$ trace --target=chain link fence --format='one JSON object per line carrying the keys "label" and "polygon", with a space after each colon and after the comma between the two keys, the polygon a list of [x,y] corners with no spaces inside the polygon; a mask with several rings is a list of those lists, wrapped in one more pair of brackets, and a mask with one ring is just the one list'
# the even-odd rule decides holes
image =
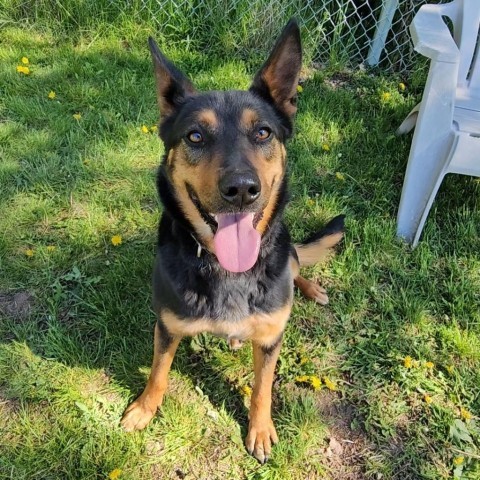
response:
{"label": "chain link fence", "polygon": [[[426,0],[265,0],[134,0],[123,5],[132,7],[131,13],[146,21],[156,22],[165,42],[187,42],[189,47],[203,51],[213,51],[224,56],[248,57],[254,50],[263,53],[271,46],[273,39],[290,17],[295,16],[301,25],[306,59],[322,65],[345,65],[352,68],[361,65],[377,66],[387,71],[406,71],[414,64],[414,54],[408,29],[415,13]],[[444,0],[433,0],[438,3]]]}

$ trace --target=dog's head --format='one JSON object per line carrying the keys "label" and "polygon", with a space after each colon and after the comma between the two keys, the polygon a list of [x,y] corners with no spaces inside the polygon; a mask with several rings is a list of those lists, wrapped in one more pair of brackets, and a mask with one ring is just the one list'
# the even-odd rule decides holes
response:
{"label": "dog's head", "polygon": [[164,168],[175,193],[176,201],[201,242],[215,254],[224,269],[234,272],[242,272],[251,269],[258,257],[262,237],[276,213],[280,194],[284,187],[286,162],[285,141],[292,133],[292,123],[296,110],[297,85],[301,66],[301,46],[299,29],[295,21],[290,21],[277,41],[268,59],[256,75],[249,91],[236,91],[197,93],[193,85],[160,51],[151,37],[149,43],[154,65],[157,89],[157,98],[161,114],[160,135],[165,145]]}

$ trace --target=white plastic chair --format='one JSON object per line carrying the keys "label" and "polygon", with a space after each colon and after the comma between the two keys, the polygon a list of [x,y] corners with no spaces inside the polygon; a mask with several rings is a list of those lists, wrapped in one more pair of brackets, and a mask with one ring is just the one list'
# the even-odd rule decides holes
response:
{"label": "white plastic chair", "polygon": [[[397,134],[406,133],[415,127],[401,198],[398,215],[397,235],[416,246],[435,196],[445,175],[451,173],[480,176],[480,56],[478,49],[480,14],[480,0],[455,0],[448,4],[425,5],[420,8],[410,27],[415,49],[432,60],[422,100],[412,111],[399,128]],[[443,16],[450,18],[453,25],[453,38],[444,20]]]}

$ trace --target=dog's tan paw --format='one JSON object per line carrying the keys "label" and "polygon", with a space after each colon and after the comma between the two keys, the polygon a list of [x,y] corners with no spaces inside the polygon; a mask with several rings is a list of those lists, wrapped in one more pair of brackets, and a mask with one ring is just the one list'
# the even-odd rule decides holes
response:
{"label": "dog's tan paw", "polygon": [[128,407],[123,416],[120,423],[125,431],[130,432],[137,430],[140,430],[146,427],[154,415],[156,411],[156,409],[149,408],[146,404],[139,399],[135,401]]}
{"label": "dog's tan paw", "polygon": [[313,299],[313,300],[322,305],[326,305],[329,303],[329,299],[325,289],[319,285],[316,284],[312,282],[309,286],[308,294],[309,298]]}
{"label": "dog's tan paw", "polygon": [[266,463],[271,454],[271,447],[278,442],[278,437],[275,428],[271,419],[269,421],[262,423],[250,422],[247,436],[245,442],[246,447],[248,452],[252,455],[262,464]]}

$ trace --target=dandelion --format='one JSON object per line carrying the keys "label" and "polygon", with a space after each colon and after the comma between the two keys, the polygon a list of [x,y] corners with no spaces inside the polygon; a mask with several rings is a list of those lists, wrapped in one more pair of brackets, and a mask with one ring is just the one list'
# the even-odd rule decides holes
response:
{"label": "dandelion", "polygon": [[460,466],[464,461],[464,457],[462,456],[458,456],[453,459],[453,462],[455,466]]}
{"label": "dandelion", "polygon": [[329,144],[325,143],[323,144],[322,145],[322,150],[328,152],[332,149],[330,147]]}
{"label": "dandelion", "polygon": [[108,478],[110,480],[117,480],[121,474],[122,472],[122,470],[118,468],[115,469],[109,473]]}
{"label": "dandelion", "polygon": [[473,416],[472,415],[469,411],[462,407],[461,406],[460,413],[461,416],[464,420],[469,421],[471,420]]}
{"label": "dandelion", "polygon": [[150,127],[150,131],[153,133],[157,133],[158,131],[158,126],[156,125],[154,125]]}
{"label": "dandelion", "polygon": [[312,206],[316,203],[315,202],[313,199],[309,198],[306,203],[308,204],[306,205]]}
{"label": "dandelion", "polygon": [[56,246],[52,245],[48,245],[46,248],[46,249],[48,252],[52,252],[56,250]]}
{"label": "dandelion", "polygon": [[302,376],[296,377],[295,380],[298,383],[305,383],[311,386],[314,390],[318,390],[320,388],[321,384],[321,380],[317,376],[313,376],[303,375]]}
{"label": "dandelion", "polygon": [[430,361],[425,363],[425,367],[432,370],[434,367],[434,363]]}
{"label": "dandelion", "polygon": [[323,378],[325,385],[329,390],[334,391],[337,389],[335,384],[327,377],[325,377]]}
{"label": "dandelion", "polygon": [[146,125],[142,125],[141,130],[143,133],[147,134],[149,133],[149,129]]}
{"label": "dandelion", "polygon": [[428,406],[429,405],[433,402],[433,401],[432,397],[427,394],[425,394],[424,396],[424,400]]}
{"label": "dandelion", "polygon": [[34,250],[32,249],[26,249],[25,252],[24,252],[27,257],[33,257],[34,255]]}
{"label": "dandelion", "polygon": [[404,359],[404,367],[407,368],[412,368],[413,364],[413,360],[411,356],[406,356]]}
{"label": "dandelion", "polygon": [[48,93],[48,98],[52,100],[56,97],[56,94],[53,90]]}
{"label": "dandelion", "polygon": [[20,65],[16,67],[17,72],[25,75],[29,75],[30,74],[30,70],[29,67]]}
{"label": "dandelion", "polygon": [[29,65],[29,60],[28,58],[24,56],[24,57],[21,58],[21,63],[25,65]]}
{"label": "dandelion", "polygon": [[452,365],[450,365],[446,367],[446,369],[449,374],[453,374],[454,370],[454,366]]}
{"label": "dandelion", "polygon": [[252,388],[247,385],[240,387],[239,392],[245,397],[251,397],[252,393]]}
{"label": "dandelion", "polygon": [[341,181],[345,181],[345,175],[340,172],[336,172],[335,175],[336,178]]}
{"label": "dandelion", "polygon": [[313,390],[317,390],[319,389],[321,385],[321,379],[315,376],[310,376],[309,381],[310,385],[315,389]]}
{"label": "dandelion", "polygon": [[383,92],[381,95],[381,99],[384,103],[385,102],[389,101],[391,97],[391,93],[387,92]]}
{"label": "dandelion", "polygon": [[111,238],[111,242],[113,246],[117,246],[122,244],[122,237],[119,235],[115,235]]}
{"label": "dandelion", "polygon": [[403,92],[404,91],[406,90],[406,85],[402,82],[401,81],[398,85],[399,90]]}
{"label": "dandelion", "polygon": [[298,93],[302,93],[303,91],[303,87],[301,85],[297,85],[297,91]]}
{"label": "dandelion", "polygon": [[74,115],[73,113],[73,118],[78,121],[82,118],[82,115],[79,113],[75,113]]}
{"label": "dandelion", "polygon": [[300,360],[300,365],[303,365],[309,362],[309,358],[305,356],[302,356]]}

